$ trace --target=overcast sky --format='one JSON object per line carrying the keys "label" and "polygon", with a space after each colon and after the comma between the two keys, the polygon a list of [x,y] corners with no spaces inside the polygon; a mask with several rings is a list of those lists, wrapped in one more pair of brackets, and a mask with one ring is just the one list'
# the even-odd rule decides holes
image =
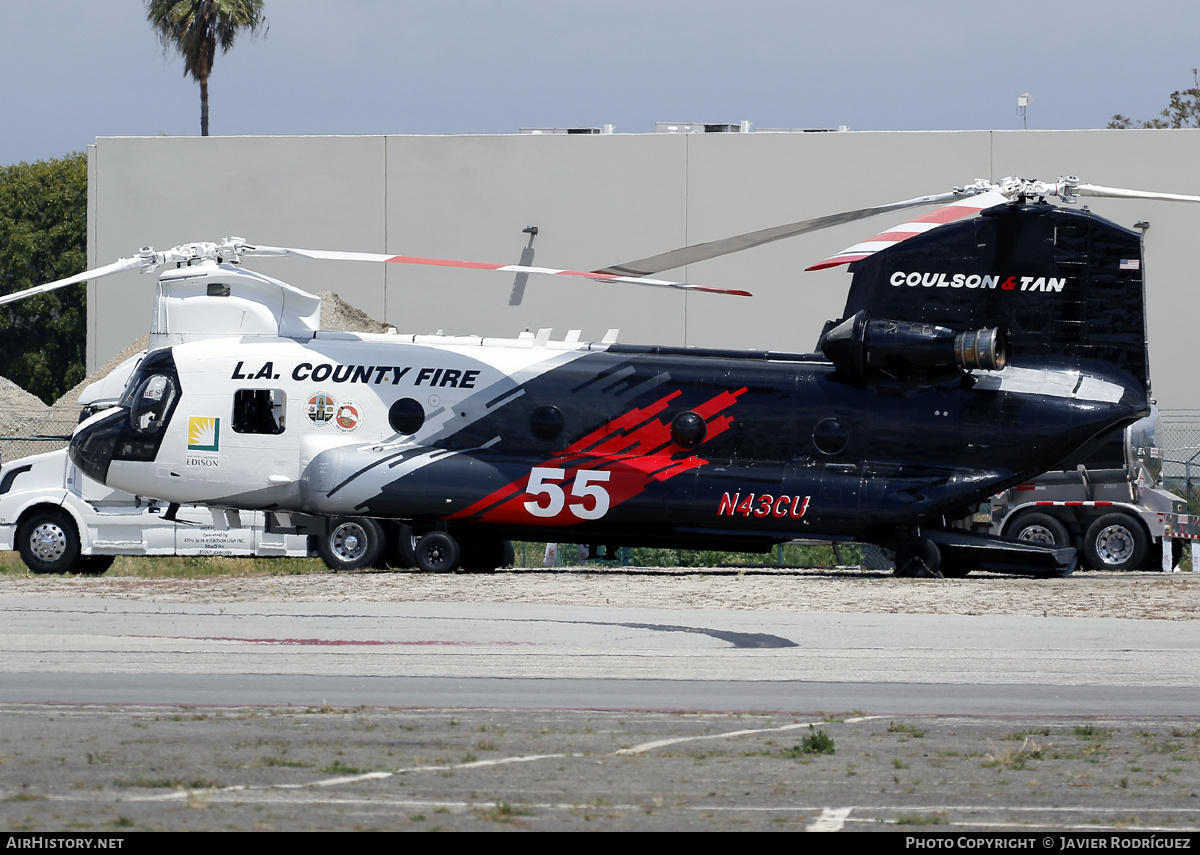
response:
{"label": "overcast sky", "polygon": [[[855,130],[1019,129],[1017,96],[1030,92],[1029,128],[1100,128],[1116,111],[1139,119],[1157,116],[1173,90],[1192,85],[1191,68],[1200,64],[1200,16],[1187,0],[1133,3],[1098,0],[1005,0],[1001,2],[906,0],[363,0],[267,0],[268,36],[243,40],[215,63],[210,85],[212,134],[509,134],[523,127],[614,125],[618,133],[650,132],[655,121],[730,123],[749,120],[758,128],[848,126]],[[166,55],[145,19],[145,0],[0,0],[0,164],[37,160],[83,149],[99,136],[199,134],[199,90],[175,55]]]}

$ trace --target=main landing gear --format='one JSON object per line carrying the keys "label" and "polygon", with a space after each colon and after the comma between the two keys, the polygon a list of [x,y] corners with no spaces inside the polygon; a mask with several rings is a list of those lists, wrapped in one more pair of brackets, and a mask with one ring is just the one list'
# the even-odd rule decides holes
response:
{"label": "main landing gear", "polygon": [[409,526],[395,522],[361,518],[344,517],[331,520],[326,533],[317,537],[316,551],[328,568],[335,571],[364,569],[374,567],[412,568],[431,573],[447,573],[462,570],[468,572],[492,572],[513,563],[514,553],[511,541],[488,535],[466,532],[451,534],[442,530],[418,534]]}

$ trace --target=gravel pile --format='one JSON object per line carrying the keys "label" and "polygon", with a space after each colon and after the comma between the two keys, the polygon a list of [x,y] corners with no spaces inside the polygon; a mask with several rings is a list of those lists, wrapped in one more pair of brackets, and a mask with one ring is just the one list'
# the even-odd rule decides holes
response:
{"label": "gravel pile", "polygon": [[381,333],[386,332],[390,326],[374,319],[361,310],[341,299],[335,292],[326,291],[317,293],[322,302],[321,317],[321,329],[354,332]]}
{"label": "gravel pile", "polygon": [[7,378],[0,377],[0,436],[9,436],[20,435],[30,423],[40,422],[46,418],[49,408],[45,403]]}

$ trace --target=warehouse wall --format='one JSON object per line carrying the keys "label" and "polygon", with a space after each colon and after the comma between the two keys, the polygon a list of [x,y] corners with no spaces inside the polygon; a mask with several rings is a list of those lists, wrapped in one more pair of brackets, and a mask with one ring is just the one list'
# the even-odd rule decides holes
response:
{"label": "warehouse wall", "polygon": [[[89,263],[96,267],[148,244],[161,247],[237,234],[258,243],[418,255],[589,270],[692,243],[805,218],[946,190],[979,177],[995,180],[1011,174],[1050,180],[1069,173],[1096,184],[1200,194],[1200,164],[1190,155],[1200,142],[1199,131],[1071,131],[861,132],[809,134],[577,135],[308,137],[102,138],[90,149]],[[803,267],[907,218],[902,214],[867,220],[662,274],[703,284],[748,288],[751,299],[592,283],[578,280],[431,268],[273,259],[254,259],[254,268],[312,291],[330,290],[403,331],[512,335],[526,328],[582,329],[586,339],[620,327],[622,341],[811,351],[825,319],[839,316],[849,279],[843,269],[804,274]],[[1146,219],[1150,335],[1156,395],[1165,409],[1200,407],[1189,369],[1197,300],[1192,294],[1191,248],[1200,228],[1200,205],[1092,199],[1092,209],[1125,225]],[[89,370],[148,329],[153,293],[151,278],[128,273],[89,285]],[[522,228],[539,226],[532,241]]]}

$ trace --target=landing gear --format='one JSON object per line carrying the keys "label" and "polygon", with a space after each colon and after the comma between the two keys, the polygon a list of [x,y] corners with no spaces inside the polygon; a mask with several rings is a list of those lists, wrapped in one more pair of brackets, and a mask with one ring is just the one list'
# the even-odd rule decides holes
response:
{"label": "landing gear", "polygon": [[462,551],[462,569],[469,572],[491,573],[502,567],[509,566],[514,562],[514,551],[511,541],[484,537],[464,541]]}
{"label": "landing gear", "polygon": [[941,560],[940,550],[934,542],[924,537],[916,536],[905,541],[896,551],[895,562],[896,566],[895,575],[899,577],[912,578],[942,578],[943,574],[940,572]]}
{"label": "landing gear", "polygon": [[461,558],[461,550],[457,541],[447,533],[434,531],[422,536],[417,542],[414,549],[416,566],[423,572],[442,573],[453,572],[458,569]]}

